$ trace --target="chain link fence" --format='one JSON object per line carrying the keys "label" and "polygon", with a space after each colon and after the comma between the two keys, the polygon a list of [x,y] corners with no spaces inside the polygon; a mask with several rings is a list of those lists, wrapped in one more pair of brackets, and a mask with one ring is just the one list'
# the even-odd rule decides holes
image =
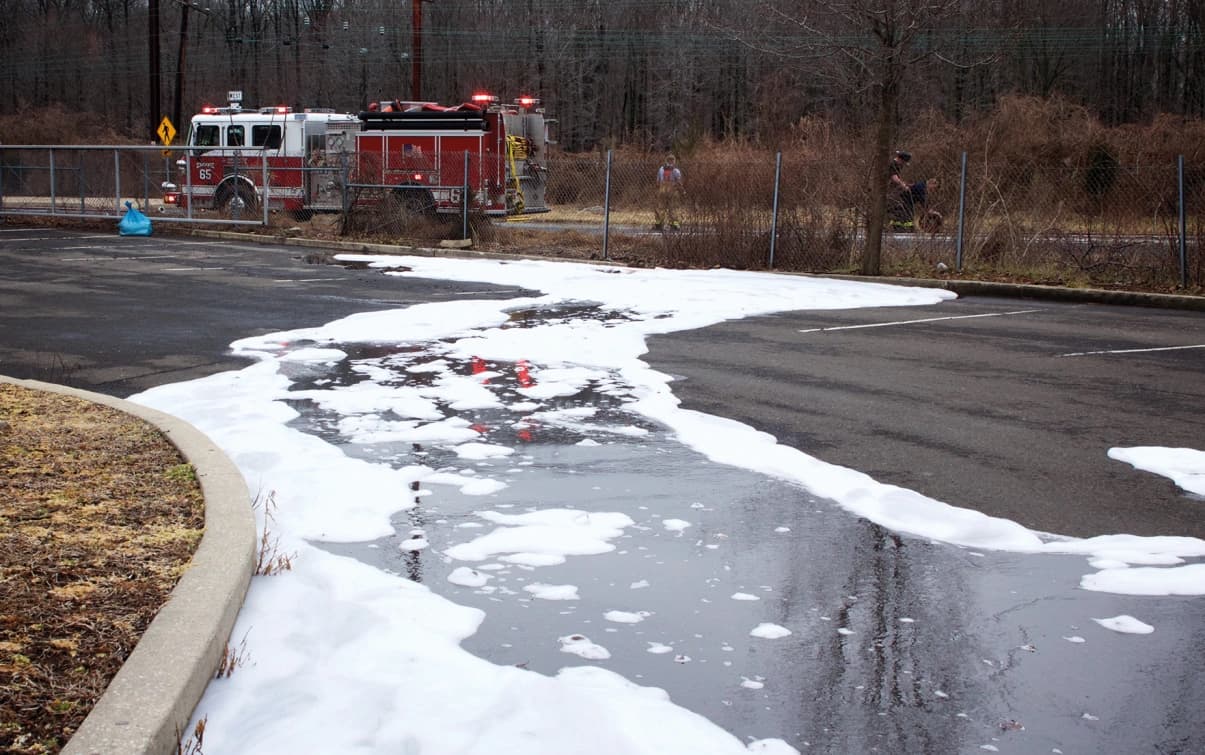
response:
{"label": "chain link fence", "polygon": [[964,227],[958,267],[967,273],[988,272],[1004,276],[1020,274],[1057,284],[1164,289],[1203,284],[1202,247],[1205,194],[1200,167],[1187,174],[1181,161],[1167,165],[1122,166],[1108,161],[1078,167],[1037,162],[1000,166],[966,166]]}
{"label": "chain link fence", "polygon": [[[445,190],[461,207],[432,209],[429,198],[441,193],[380,185],[361,177],[346,155],[291,170],[269,166],[253,151],[233,169],[249,188],[239,199],[211,194],[185,209],[163,206],[163,182],[192,190],[174,163],[184,153],[152,147],[0,147],[0,214],[118,219],[127,200],[157,220],[286,226],[303,233],[417,244],[470,236],[479,247],[508,252],[583,257],[650,266],[768,269],[818,273],[858,272],[867,243],[868,169],[858,159],[839,156],[799,157],[740,145],[677,161],[684,174],[681,191],[661,192],[655,179],[663,156],[624,151],[554,156],[547,170],[515,182],[540,182],[550,211],[488,218],[469,205],[471,191],[461,191],[464,167]],[[1076,164],[1039,158],[1019,164],[965,152],[949,158],[919,158],[904,171],[918,191],[885,197],[887,221],[882,239],[881,272],[886,275],[953,276],[1151,290],[1196,290],[1205,285],[1205,165],[1174,160],[1166,164],[1122,165],[1105,156]],[[305,198],[307,210],[286,212],[277,209],[292,195]],[[270,173],[273,189],[255,196]],[[463,167],[464,152],[448,157]]]}
{"label": "chain link fence", "polygon": [[79,218],[120,218],[125,211],[125,201],[145,211],[156,206],[161,196],[161,185],[174,171],[173,158],[165,156],[159,148],[122,146],[0,146],[0,215],[43,215]]}
{"label": "chain link fence", "polygon": [[[910,180],[915,190],[909,195],[893,192],[887,198],[881,264],[883,274],[979,276],[999,280],[1021,279],[1063,285],[1174,290],[1205,284],[1205,166],[1182,164],[1129,166],[1103,161],[1083,167],[1048,163],[994,164],[965,153],[950,161],[928,160]],[[593,256],[633,264],[785,270],[816,273],[857,272],[865,249],[867,209],[871,203],[863,170],[836,160],[799,158],[749,151],[678,161],[685,175],[682,193],[667,199],[657,190],[658,157],[609,154],[558,157],[550,171],[547,189],[552,212],[540,227],[559,231],[554,244],[547,235],[516,231],[512,222],[491,241],[516,252],[584,248]]]}

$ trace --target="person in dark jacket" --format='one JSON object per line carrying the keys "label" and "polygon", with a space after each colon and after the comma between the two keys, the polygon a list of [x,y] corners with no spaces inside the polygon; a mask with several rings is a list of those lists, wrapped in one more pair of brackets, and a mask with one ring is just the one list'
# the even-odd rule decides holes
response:
{"label": "person in dark jacket", "polygon": [[912,186],[902,178],[902,170],[911,161],[911,154],[906,151],[896,151],[889,164],[890,182],[889,192],[887,198],[887,212],[890,228],[894,230],[911,230],[913,222]]}

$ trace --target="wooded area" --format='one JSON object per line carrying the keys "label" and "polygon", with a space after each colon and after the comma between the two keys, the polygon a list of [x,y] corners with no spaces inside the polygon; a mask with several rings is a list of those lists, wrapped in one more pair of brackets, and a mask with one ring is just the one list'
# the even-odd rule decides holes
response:
{"label": "wooded area", "polygon": [[[1158,113],[1205,116],[1205,0],[963,0],[508,0],[432,0],[421,5],[421,96],[443,102],[463,102],[475,89],[489,90],[505,98],[535,93],[559,122],[555,136],[568,151],[627,143],[661,150],[710,137],[777,142],[802,118],[820,116],[857,131],[877,123],[884,103],[894,126],[932,108],[954,123],[995,107],[1001,94],[1063,95],[1111,125],[1146,120]],[[345,0],[0,0],[0,110],[8,113],[60,103],[70,112],[96,113],[117,132],[148,142],[161,116],[188,118],[203,103],[223,103],[228,89],[242,89],[247,103],[360,110],[369,99],[412,99],[411,75],[415,52],[411,3]],[[151,50],[158,50],[160,113],[152,113]],[[150,38],[151,16],[157,14],[160,34]]]}

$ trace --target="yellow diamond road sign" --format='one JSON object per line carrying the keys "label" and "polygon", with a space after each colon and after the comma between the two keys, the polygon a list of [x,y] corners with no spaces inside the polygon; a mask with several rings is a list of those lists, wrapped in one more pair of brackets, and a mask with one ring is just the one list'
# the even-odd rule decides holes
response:
{"label": "yellow diamond road sign", "polygon": [[165,146],[171,144],[177,132],[169,118],[164,117],[158,127],[157,133],[161,141]]}

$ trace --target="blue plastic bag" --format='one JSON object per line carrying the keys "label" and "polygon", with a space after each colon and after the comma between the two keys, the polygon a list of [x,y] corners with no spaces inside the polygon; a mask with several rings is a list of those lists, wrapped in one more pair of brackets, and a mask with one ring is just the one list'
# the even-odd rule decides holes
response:
{"label": "blue plastic bag", "polygon": [[143,212],[133,207],[131,201],[126,201],[124,206],[128,209],[118,225],[120,236],[150,236],[152,232],[151,221]]}

